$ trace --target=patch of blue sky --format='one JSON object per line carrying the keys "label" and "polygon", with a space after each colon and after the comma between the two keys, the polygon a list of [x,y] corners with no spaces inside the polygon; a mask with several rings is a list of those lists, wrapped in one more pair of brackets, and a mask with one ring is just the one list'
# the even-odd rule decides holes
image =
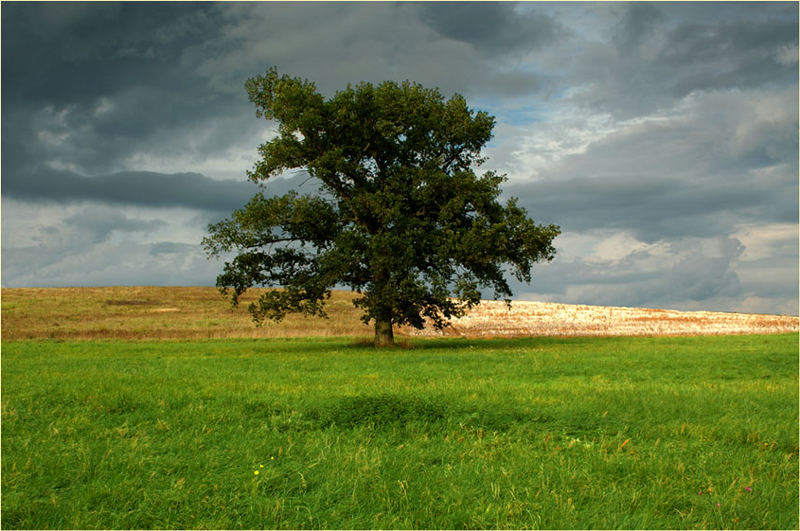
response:
{"label": "patch of blue sky", "polygon": [[495,116],[497,123],[501,123],[516,126],[522,126],[547,120],[548,112],[542,107],[538,105],[523,104],[515,105],[509,105],[507,101],[503,102],[496,100],[476,100],[472,106],[474,108],[484,110]]}

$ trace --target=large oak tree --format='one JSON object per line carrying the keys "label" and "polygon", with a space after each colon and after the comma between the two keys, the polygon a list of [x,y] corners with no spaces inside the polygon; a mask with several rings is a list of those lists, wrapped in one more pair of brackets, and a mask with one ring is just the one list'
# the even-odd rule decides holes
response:
{"label": "large oak tree", "polygon": [[204,245],[210,256],[233,251],[237,253],[216,280],[223,293],[231,293],[234,305],[245,290],[254,286],[272,286],[284,289],[267,291],[249,308],[255,320],[282,319],[288,311],[324,316],[324,304],[334,286],[348,286],[360,295],[353,302],[363,310],[363,321],[374,322],[376,346],[393,345],[393,325],[425,326],[426,319],[439,329],[480,301],[481,289],[492,288],[496,299],[513,295],[504,274],[513,273],[519,281],[530,282],[533,263],[554,258],[553,240],[560,232],[556,225],[536,225],[513,197],[504,205],[497,200],[505,177],[489,171],[478,177],[474,169],[484,162],[480,151],[491,138],[495,119],[482,111],[471,111],[463,97],[457,94],[445,100],[439,91],[408,82],[361,83],[343,90],[326,100],[308,80],[281,75],[273,68],[245,84],[258,116],[278,122],[279,135],[259,147],[261,157],[248,177],[259,184],[290,169],[304,169],[321,183],[319,194],[270,197],[261,192],[229,219],[210,226]]}

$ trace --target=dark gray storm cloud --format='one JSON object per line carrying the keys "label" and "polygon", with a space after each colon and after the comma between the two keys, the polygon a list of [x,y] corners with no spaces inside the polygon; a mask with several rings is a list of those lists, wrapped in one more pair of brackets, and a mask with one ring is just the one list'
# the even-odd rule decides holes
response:
{"label": "dark gray storm cloud", "polygon": [[158,207],[182,207],[218,211],[231,211],[242,206],[258,190],[257,186],[247,181],[219,181],[195,173],[165,174],[150,172],[123,172],[93,177],[82,177],[70,171],[38,168],[29,174],[4,173],[2,185],[2,196],[30,201],[66,202],[84,200]]}
{"label": "dark gray storm cloud", "polygon": [[[72,215],[64,219],[64,226],[92,235],[92,243],[99,243],[107,241],[113,232],[150,232],[167,225],[164,221],[157,219],[142,220],[138,219],[132,219],[117,211],[108,211],[88,209],[86,211]],[[57,227],[50,227],[48,232],[58,231]]]}
{"label": "dark gray storm cloud", "polygon": [[[741,298],[747,292],[733,267],[743,250],[740,242],[732,239],[719,239],[716,253],[705,252],[695,239],[669,245],[669,255],[676,258],[671,260],[649,251],[634,252],[619,260],[598,260],[576,259],[542,267],[534,278],[533,289],[544,286],[551,293],[558,293],[560,300],[576,303],[588,301],[606,301],[607,305],[631,307],[646,306],[669,306],[680,300],[686,308],[699,308],[725,310],[729,299]],[[715,306],[713,301],[727,301]],[[518,290],[525,291],[525,287],[517,286]]]}
{"label": "dark gray storm cloud", "polygon": [[171,242],[160,242],[150,246],[150,254],[155,256],[165,254],[182,254],[188,252],[195,251],[196,247],[190,244]]}
{"label": "dark gray storm cloud", "polygon": [[[451,91],[470,92],[471,86],[490,93],[528,93],[540,85],[539,75],[500,69],[472,52],[451,46],[417,19],[415,5],[368,3],[240,3],[126,2],[118,3],[3,3],[2,62],[3,83],[2,172],[9,175],[33,164],[69,169],[84,175],[105,175],[127,169],[159,171],[153,167],[136,167],[143,160],[183,160],[196,172],[204,162],[249,144],[252,158],[238,166],[239,176],[251,166],[260,132],[269,126],[256,120],[243,88],[244,80],[275,64],[288,73],[311,78],[327,93],[359,80],[413,79]],[[494,13],[493,24],[509,23],[510,33],[493,26],[475,45],[497,58],[507,49],[524,49],[552,38],[556,26],[546,15],[514,16],[511,4],[475,6],[482,13]],[[472,32],[473,16],[462,16],[458,22],[445,24],[443,12],[425,6],[445,32],[463,36]],[[238,168],[230,168],[225,176],[210,174],[211,178],[231,178]],[[476,75],[475,62],[480,62],[482,75]]]}
{"label": "dark gray storm cloud", "polygon": [[586,231],[601,227],[629,231],[645,242],[694,236],[710,237],[733,233],[738,225],[764,223],[795,223],[798,217],[798,130],[796,89],[783,89],[700,94],[683,100],[678,109],[635,123],[624,123],[578,152],[566,156],[543,171],[537,180],[511,182],[507,188],[509,194],[519,196],[532,213],[544,222],[558,223],[568,231]]}
{"label": "dark gray storm cloud", "polygon": [[443,37],[452,39],[470,44],[480,51],[493,56],[506,54],[512,52],[527,52],[535,48],[550,44],[564,33],[563,27],[546,14],[536,12],[530,13],[521,13],[516,10],[514,2],[470,2],[462,3],[422,2],[417,5],[421,13],[421,19]]}
{"label": "dark gray storm cloud", "polygon": [[70,2],[40,3],[3,3],[2,60],[3,85],[2,172],[7,175],[34,164],[67,167],[88,175],[102,175],[130,168],[129,158],[144,154],[151,158],[192,157],[196,163],[223,152],[256,130],[240,79],[235,95],[214,90],[203,76],[183,60],[185,48],[201,43],[220,28],[218,4],[169,2],[75,3]]}
{"label": "dark gray storm cloud", "polygon": [[258,185],[245,180],[216,180],[194,173],[163,174],[154,172],[130,171],[91,177],[80,176],[70,171],[38,168],[27,174],[8,173],[3,175],[2,194],[6,197],[31,202],[62,203],[81,201],[85,200],[148,207],[178,207],[196,209],[217,215],[230,212],[243,206],[256,192],[263,191],[269,195],[282,195],[291,190],[297,190],[303,193],[316,193],[315,181],[309,180],[307,174],[287,178],[275,177]]}
{"label": "dark gray storm cloud", "polygon": [[672,4],[650,3],[618,3],[618,18],[610,29],[610,45],[601,44],[576,60],[573,81],[592,84],[578,99],[590,106],[627,116],[665,106],[695,91],[741,89],[792,84],[797,81],[797,62],[785,59],[797,55],[797,35],[798,13],[797,5],[790,3],[770,3],[769,8],[753,5],[743,14],[734,6],[731,11],[740,15],[734,18],[718,4],[694,2],[680,8],[680,17],[675,16]]}
{"label": "dark gray storm cloud", "polygon": [[214,4],[162,2],[9,2],[2,5],[2,15],[6,23],[2,33],[2,69],[4,78],[14,80],[3,84],[3,97],[15,102],[28,101],[37,105],[86,104],[135,80],[167,89],[179,89],[189,87],[192,81],[177,62],[182,47],[203,38],[215,29]]}
{"label": "dark gray storm cloud", "polygon": [[736,183],[720,181],[688,183],[671,178],[598,176],[590,179],[572,179],[567,181],[514,184],[506,187],[507,194],[523,198],[521,202],[540,223],[559,223],[563,230],[583,232],[601,227],[628,231],[644,242],[652,243],[661,240],[691,236],[710,237],[724,232],[739,223],[756,221],[760,222],[791,223],[798,218],[797,183],[770,183],[766,177],[759,181]]}
{"label": "dark gray storm cloud", "polygon": [[626,7],[614,33],[612,40],[620,54],[629,56],[634,55],[641,55],[641,49],[650,39],[652,31],[659,20],[664,18],[662,12],[651,3],[633,3]]}

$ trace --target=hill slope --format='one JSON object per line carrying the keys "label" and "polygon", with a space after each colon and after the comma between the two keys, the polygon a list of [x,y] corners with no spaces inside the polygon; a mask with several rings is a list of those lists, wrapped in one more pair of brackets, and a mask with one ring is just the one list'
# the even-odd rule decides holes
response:
{"label": "hill slope", "polygon": [[596,336],[681,335],[771,333],[798,332],[798,316],[749,314],[703,311],[687,311],[580,305],[518,301],[514,302],[510,310],[502,301],[484,301],[469,314],[456,321],[450,329],[440,332],[431,329],[409,331],[410,335],[461,335],[470,337],[521,336]]}
{"label": "hill slope", "polygon": [[[327,307],[330,319],[289,316],[280,324],[268,323],[258,328],[254,326],[247,311],[247,304],[256,297],[258,290],[249,291],[238,308],[233,308],[213,287],[104,287],[96,288],[2,288],[2,339],[184,339],[250,337],[345,336],[371,336],[372,330],[360,321],[360,312],[351,305],[352,292],[334,291]],[[420,336],[460,335],[470,337],[537,335],[547,336],[728,334],[797,332],[799,328],[797,316],[764,315],[711,312],[695,312],[571,305],[554,303],[515,302],[510,311],[503,302],[486,301],[463,318],[455,321],[451,328],[439,331],[430,328],[420,331],[405,327],[397,331],[399,335]]]}

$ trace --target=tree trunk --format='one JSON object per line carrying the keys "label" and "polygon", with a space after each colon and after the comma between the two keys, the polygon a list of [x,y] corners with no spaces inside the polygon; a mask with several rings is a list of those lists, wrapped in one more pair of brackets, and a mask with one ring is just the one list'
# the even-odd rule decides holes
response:
{"label": "tree trunk", "polygon": [[389,347],[394,345],[394,339],[391,319],[375,319],[375,334],[374,343],[375,347]]}

